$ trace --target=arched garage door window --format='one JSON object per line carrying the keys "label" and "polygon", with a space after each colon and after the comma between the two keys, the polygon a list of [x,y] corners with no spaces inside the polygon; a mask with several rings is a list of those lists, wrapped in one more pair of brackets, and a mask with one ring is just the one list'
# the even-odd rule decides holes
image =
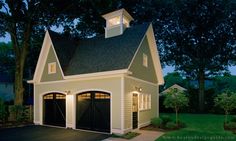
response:
{"label": "arched garage door window", "polygon": [[66,115],[66,107],[65,109],[66,101],[66,95],[59,93],[48,93],[50,94],[45,94],[43,97],[43,107],[44,115],[43,113],[44,124],[49,125],[51,125],[65,127]]}
{"label": "arched garage door window", "polygon": [[77,95],[77,99],[76,116],[76,127],[80,129],[93,130],[93,131],[110,132],[110,94],[105,92],[95,91],[90,91],[88,92],[84,92]]}

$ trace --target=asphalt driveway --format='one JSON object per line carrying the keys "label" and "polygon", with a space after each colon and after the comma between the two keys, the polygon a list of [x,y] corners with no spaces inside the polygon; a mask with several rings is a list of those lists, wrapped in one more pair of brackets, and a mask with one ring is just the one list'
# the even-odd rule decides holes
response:
{"label": "asphalt driveway", "polygon": [[103,140],[109,137],[109,135],[96,133],[87,132],[69,129],[58,128],[41,126],[37,126],[31,125],[33,126],[20,127],[16,128],[0,129],[0,141],[98,141]]}

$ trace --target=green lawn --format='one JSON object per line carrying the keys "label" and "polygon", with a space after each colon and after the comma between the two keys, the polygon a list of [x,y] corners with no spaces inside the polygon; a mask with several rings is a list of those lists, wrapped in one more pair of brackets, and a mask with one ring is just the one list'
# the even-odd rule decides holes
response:
{"label": "green lawn", "polygon": [[[187,127],[176,131],[171,131],[167,132],[162,136],[155,141],[236,141],[236,135],[229,131],[225,131],[223,128],[224,115],[201,114],[180,114],[179,116],[181,121],[186,123]],[[160,114],[163,115],[169,115],[174,118],[174,114]]]}

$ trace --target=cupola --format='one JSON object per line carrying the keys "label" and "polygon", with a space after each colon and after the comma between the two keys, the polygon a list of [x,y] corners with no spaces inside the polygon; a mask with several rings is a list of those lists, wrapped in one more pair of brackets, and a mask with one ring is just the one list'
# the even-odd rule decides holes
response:
{"label": "cupola", "polygon": [[126,28],[129,28],[130,24],[130,20],[131,22],[133,19],[129,13],[124,9],[122,7],[122,9],[102,15],[102,16],[106,21],[105,34],[105,38],[113,37],[115,36],[122,35]]}

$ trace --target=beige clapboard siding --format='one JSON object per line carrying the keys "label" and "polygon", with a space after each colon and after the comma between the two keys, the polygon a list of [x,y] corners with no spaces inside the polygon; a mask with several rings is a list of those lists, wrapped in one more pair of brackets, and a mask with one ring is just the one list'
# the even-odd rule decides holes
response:
{"label": "beige clapboard siding", "polygon": [[151,102],[152,102],[151,106],[151,110],[140,111],[139,114],[139,125],[145,124],[146,123],[150,121],[150,119],[156,116],[157,116],[157,111],[158,111],[157,107],[159,102],[157,101],[158,91],[158,85],[152,84],[129,77],[125,77],[125,96],[124,103],[125,107],[124,111],[125,129],[133,128],[132,127],[132,94],[137,91],[135,91],[135,87],[140,87],[142,88],[142,92],[141,93],[147,94],[151,94]]}
{"label": "beige clapboard siding", "polygon": [[[135,58],[134,58],[129,70],[130,71],[132,72],[132,76],[140,79],[148,81],[153,83],[157,83],[157,77],[156,75],[154,66],[151,54],[149,47],[149,42],[148,44],[147,36],[145,36],[142,43],[141,44],[139,48],[137,53],[136,54]],[[147,56],[148,60],[148,67],[144,67],[143,64],[143,54],[144,52]]]}
{"label": "beige clapboard siding", "polygon": [[[71,96],[67,95],[70,97],[71,101],[67,101],[67,104],[72,104],[72,105],[68,105],[66,106],[73,107],[74,107],[73,104],[75,105],[75,95],[79,92],[81,92],[89,90],[103,90],[107,92],[111,92],[112,100],[112,128],[117,129],[121,129],[121,99],[121,77],[114,77],[110,78],[96,79],[90,80],[76,81],[66,82],[48,83],[35,85],[35,103],[35,107],[39,107],[35,109],[35,117],[34,121],[37,122],[42,123],[42,95],[48,92],[54,92],[52,91],[60,92],[64,92],[69,90]],[[75,125],[74,121],[75,115],[72,115],[73,111],[71,111],[76,109],[74,108],[67,108],[67,110],[69,110],[67,115],[68,119],[67,120],[67,124],[70,124]]]}
{"label": "beige clapboard siding", "polygon": [[[41,78],[41,82],[51,81],[62,80],[63,78],[59,65],[58,61],[57,61],[55,53],[52,47],[52,45],[49,50],[49,51],[46,61],[43,71],[42,77]],[[48,64],[50,63],[54,63],[52,62],[56,62],[56,73],[52,74],[48,74]]]}

